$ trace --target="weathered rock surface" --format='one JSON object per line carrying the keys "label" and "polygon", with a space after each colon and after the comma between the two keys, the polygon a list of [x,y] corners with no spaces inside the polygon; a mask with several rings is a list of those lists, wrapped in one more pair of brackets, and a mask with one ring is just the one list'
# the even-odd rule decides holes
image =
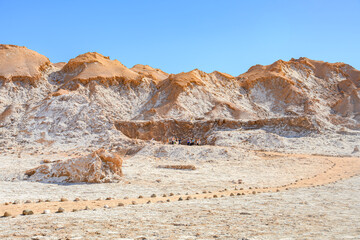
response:
{"label": "weathered rock surface", "polygon": [[75,158],[65,161],[61,161],[47,165],[42,165],[36,168],[26,171],[25,175],[29,176],[29,179],[33,181],[54,182],[85,182],[92,183],[111,182],[118,181],[122,175],[122,158],[117,154],[108,152],[104,149],[100,149],[84,157]]}
{"label": "weathered rock surface", "polygon": [[[330,63],[303,58],[284,61],[280,60],[268,66],[257,65],[250,68],[247,72],[236,77],[219,72],[206,73],[197,69],[186,73],[170,74],[146,65],[136,65],[130,69],[119,62],[94,52],[82,54],[65,63],[51,64],[47,58],[27,48],[10,45],[0,45],[0,146],[8,147],[17,144],[24,146],[52,146],[73,144],[85,147],[92,145],[106,147],[115,141],[124,145],[133,143],[129,138],[152,139],[161,139],[176,135],[196,135],[203,138],[212,127],[218,127],[217,121],[226,121],[222,128],[257,127],[284,125],[291,130],[306,129],[312,131],[322,129],[337,130],[341,128],[360,129],[360,72],[345,63]],[[148,132],[126,129],[123,126],[131,127],[135,125]],[[152,123],[160,120],[165,122]]]}

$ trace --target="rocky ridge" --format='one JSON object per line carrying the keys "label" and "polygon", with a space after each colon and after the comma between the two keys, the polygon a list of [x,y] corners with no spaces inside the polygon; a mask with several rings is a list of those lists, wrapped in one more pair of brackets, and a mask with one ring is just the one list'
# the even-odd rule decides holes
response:
{"label": "rocky ridge", "polygon": [[[210,132],[214,122],[221,120],[234,123],[228,125],[235,129],[241,126],[253,127],[274,126],[281,124],[307,131],[326,129],[330,130],[347,129],[359,130],[360,126],[360,72],[349,65],[342,63],[330,63],[303,58],[286,61],[280,60],[268,66],[257,65],[250,68],[247,72],[235,77],[225,73],[218,72],[206,73],[197,69],[186,73],[170,74],[146,65],[136,65],[130,69],[116,60],[112,60],[98,53],[87,53],[80,55],[66,63],[51,63],[46,57],[24,47],[9,45],[0,45],[0,133],[3,146],[35,144],[41,146],[48,146],[73,143],[79,146],[101,145],[106,146],[115,142],[130,143],[140,134],[129,134],[127,130],[121,130],[121,126],[128,126],[148,121],[176,121],[186,121],[190,124],[198,122]],[[141,133],[141,139],[150,139],[159,135],[162,131],[147,134]],[[174,132],[175,126],[168,131],[168,136]],[[208,136],[204,132],[204,141]]]}

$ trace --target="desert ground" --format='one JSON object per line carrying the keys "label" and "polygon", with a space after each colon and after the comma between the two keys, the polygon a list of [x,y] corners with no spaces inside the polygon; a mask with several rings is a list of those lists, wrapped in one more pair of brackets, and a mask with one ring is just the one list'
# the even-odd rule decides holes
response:
{"label": "desert ground", "polygon": [[[246,72],[236,76],[216,71],[209,73],[196,69],[191,71],[173,74],[140,63],[129,69],[120,62],[95,52],[80,54],[67,62],[53,63],[45,56],[22,46],[0,44],[0,217],[0,239],[250,239],[360,239],[360,71],[345,63],[330,63],[303,57],[287,61],[279,60],[269,65],[254,65]],[[200,144],[188,146],[187,141]]]}
{"label": "desert ground", "polygon": [[[123,166],[124,175],[121,181],[114,183],[87,184],[39,182],[22,179],[20,173],[39,164],[45,159],[65,159],[80,155],[85,149],[73,149],[58,153],[37,151],[31,154],[22,154],[20,162],[17,153],[10,150],[1,155],[2,167],[1,195],[0,215],[10,212],[11,216],[1,218],[0,236],[4,239],[97,239],[101,238],[122,239],[309,239],[358,239],[360,235],[360,225],[357,220],[360,212],[359,192],[360,174],[360,158],[358,153],[334,154],[299,153],[296,149],[281,152],[262,149],[228,146],[193,146],[171,145],[150,141],[140,151],[131,155],[125,155]],[[195,166],[196,170],[166,169],[158,166],[174,164]],[[23,210],[32,210],[35,215],[23,215]],[[305,151],[311,152],[310,143]],[[59,208],[63,208],[64,212],[58,213]],[[17,168],[11,168],[16,161]],[[319,150],[328,146],[318,146]]]}

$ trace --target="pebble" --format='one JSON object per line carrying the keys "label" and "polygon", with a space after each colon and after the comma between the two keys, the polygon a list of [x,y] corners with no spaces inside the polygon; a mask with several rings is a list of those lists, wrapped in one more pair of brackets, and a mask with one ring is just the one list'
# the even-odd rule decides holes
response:
{"label": "pebble", "polygon": [[60,207],[57,212],[57,213],[61,213],[65,212],[65,209],[61,207]]}
{"label": "pebble", "polygon": [[52,212],[48,209],[44,210],[43,214],[50,214]]}

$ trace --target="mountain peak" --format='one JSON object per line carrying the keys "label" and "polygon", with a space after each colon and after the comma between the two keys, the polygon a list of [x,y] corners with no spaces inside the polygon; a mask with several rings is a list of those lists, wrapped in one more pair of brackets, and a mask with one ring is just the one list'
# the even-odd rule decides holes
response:
{"label": "mountain peak", "polygon": [[14,45],[10,45],[0,44],[0,79],[8,81],[24,81],[33,84],[41,78],[43,73],[51,64],[48,58],[36,52],[25,47],[18,46]]}

